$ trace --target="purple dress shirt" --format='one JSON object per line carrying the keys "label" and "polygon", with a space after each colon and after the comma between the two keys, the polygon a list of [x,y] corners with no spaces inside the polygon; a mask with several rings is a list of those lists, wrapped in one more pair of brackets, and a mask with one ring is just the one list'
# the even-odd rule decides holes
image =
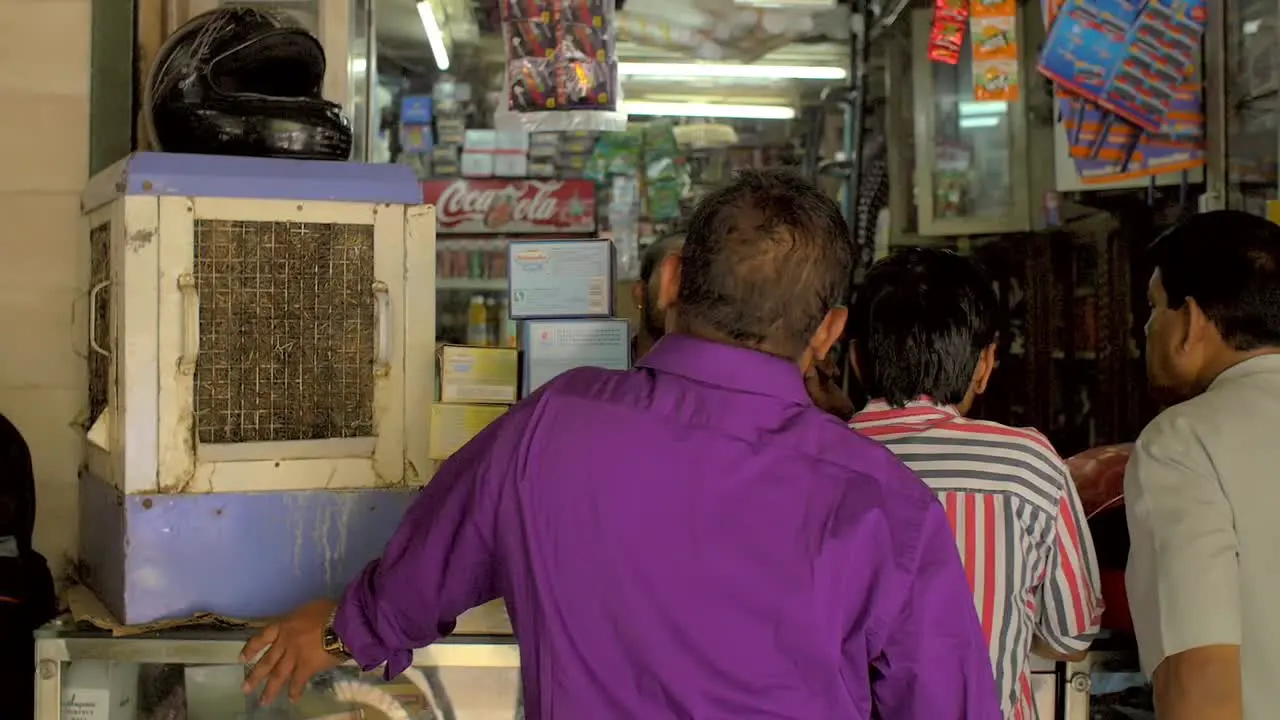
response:
{"label": "purple dress shirt", "polygon": [[504,596],[520,646],[526,715],[531,720],[637,719],[914,720],[999,720],[1001,713],[987,649],[946,515],[930,491],[888,451],[812,405],[796,365],[774,356],[683,336],[668,336],[628,373],[587,368],[566,372],[490,426],[442,466],[404,518],[381,559],[372,562],[344,593],[335,628],[359,664],[370,670],[385,660],[392,675],[407,667],[413,651],[448,633],[461,612]]}

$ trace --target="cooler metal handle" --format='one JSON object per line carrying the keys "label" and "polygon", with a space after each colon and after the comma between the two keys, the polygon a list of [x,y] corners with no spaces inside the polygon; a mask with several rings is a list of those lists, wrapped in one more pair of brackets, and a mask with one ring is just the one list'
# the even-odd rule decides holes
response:
{"label": "cooler metal handle", "polygon": [[89,296],[89,344],[91,349],[102,356],[110,358],[112,354],[100,345],[98,341],[97,313],[99,296],[102,291],[110,286],[110,280],[103,280],[93,286],[90,291]]}
{"label": "cooler metal handle", "polygon": [[194,375],[200,348],[199,323],[199,299],[196,280],[192,274],[185,273],[179,276],[177,284],[182,297],[182,343],[178,366],[181,375]]}
{"label": "cooler metal handle", "polygon": [[375,377],[385,377],[390,374],[392,333],[391,322],[391,301],[388,284],[382,281],[375,281],[371,287],[376,301],[377,323],[375,341],[375,354],[373,368]]}

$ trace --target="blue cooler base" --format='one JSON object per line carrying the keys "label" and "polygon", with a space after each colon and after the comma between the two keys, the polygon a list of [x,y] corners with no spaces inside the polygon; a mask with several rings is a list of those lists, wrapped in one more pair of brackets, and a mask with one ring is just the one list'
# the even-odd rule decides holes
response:
{"label": "blue cooler base", "polygon": [[124,495],[107,483],[82,472],[79,498],[80,560],[82,579],[124,625],[139,625],[159,620],[187,618],[202,612],[243,619],[274,617],[318,597],[334,597],[369,561],[379,555],[419,489],[328,490],[246,493]]}

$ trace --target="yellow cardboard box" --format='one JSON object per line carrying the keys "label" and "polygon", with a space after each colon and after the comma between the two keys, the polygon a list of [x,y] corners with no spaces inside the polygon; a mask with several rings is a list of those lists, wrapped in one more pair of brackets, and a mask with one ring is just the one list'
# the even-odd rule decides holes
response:
{"label": "yellow cardboard box", "polygon": [[486,404],[511,404],[518,400],[519,364],[518,351],[514,348],[480,347],[453,345],[441,345],[438,350],[439,386],[439,401],[443,403]]}
{"label": "yellow cardboard box", "polygon": [[434,460],[445,460],[462,447],[507,410],[506,406],[450,404],[433,404],[431,411],[430,442],[430,458]]}

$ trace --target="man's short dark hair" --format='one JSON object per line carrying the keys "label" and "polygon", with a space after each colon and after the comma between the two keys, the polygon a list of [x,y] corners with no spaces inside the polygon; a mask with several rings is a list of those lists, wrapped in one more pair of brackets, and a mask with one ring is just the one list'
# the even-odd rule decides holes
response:
{"label": "man's short dark hair", "polygon": [[929,396],[935,403],[959,404],[967,394],[982,351],[995,341],[997,300],[992,284],[976,262],[950,251],[933,249],[909,249],[895,254],[870,266],[850,313],[851,332],[856,343],[856,360],[861,382],[869,398],[882,398],[894,406],[901,406],[921,396]]}
{"label": "man's short dark hair", "polygon": [[1149,253],[1167,296],[1169,307],[1176,309],[1183,307],[1187,299],[1194,299],[1228,344],[1237,350],[1245,351],[1268,347],[1280,347],[1280,227],[1261,217],[1238,211],[1224,210],[1193,215],[1164,233],[1151,244]]}
{"label": "man's short dark hair", "polygon": [[686,230],[676,316],[684,329],[790,358],[799,357],[829,311],[846,303],[853,263],[847,227],[838,205],[813,183],[785,170],[760,170],[740,173],[731,184],[709,193],[697,204]]}

